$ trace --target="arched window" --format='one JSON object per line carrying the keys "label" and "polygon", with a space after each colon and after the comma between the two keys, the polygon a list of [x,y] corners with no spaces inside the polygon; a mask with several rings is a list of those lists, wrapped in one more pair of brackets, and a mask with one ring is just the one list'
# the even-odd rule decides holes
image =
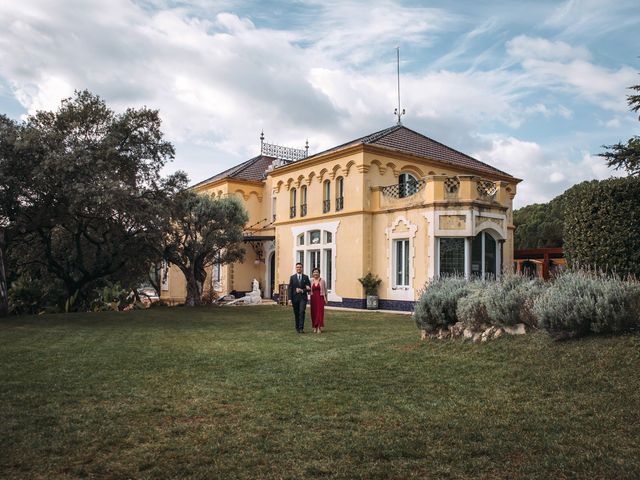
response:
{"label": "arched window", "polygon": [[330,181],[326,179],[323,183],[323,213],[328,213],[330,210],[330,196],[331,192]]}
{"label": "arched window", "polygon": [[336,211],[341,211],[344,207],[344,177],[338,177],[336,181]]}
{"label": "arched window", "polygon": [[297,192],[295,188],[290,189],[290,218],[294,218],[296,215],[296,204]]}
{"label": "arched window", "polygon": [[418,181],[415,176],[408,172],[404,172],[399,175],[399,179],[398,183],[399,187],[399,197],[402,198],[410,196],[415,194],[418,190]]}
{"label": "arched window", "polygon": [[302,217],[306,216],[307,212],[307,186],[305,185],[301,187],[301,195],[300,193],[301,200],[300,198],[301,203],[300,216]]}

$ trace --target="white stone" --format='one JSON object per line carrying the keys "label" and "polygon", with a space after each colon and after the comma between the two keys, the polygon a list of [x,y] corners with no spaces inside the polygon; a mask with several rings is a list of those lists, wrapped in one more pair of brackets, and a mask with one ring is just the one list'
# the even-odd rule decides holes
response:
{"label": "white stone", "polygon": [[463,330],[463,334],[464,338],[472,338],[474,335],[473,331],[471,329],[467,328]]}
{"label": "white stone", "polygon": [[513,326],[508,326],[504,327],[504,331],[508,334],[513,335],[522,335],[526,334],[526,329],[524,323],[520,323]]}
{"label": "white stone", "polygon": [[493,338],[495,339],[499,338],[504,335],[504,331],[502,328],[498,328],[494,333]]}

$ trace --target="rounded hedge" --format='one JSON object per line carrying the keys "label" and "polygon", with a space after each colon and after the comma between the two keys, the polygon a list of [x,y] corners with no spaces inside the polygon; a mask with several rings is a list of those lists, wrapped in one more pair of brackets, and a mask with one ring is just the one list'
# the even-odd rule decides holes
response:
{"label": "rounded hedge", "polygon": [[584,182],[573,187],[565,193],[564,232],[564,247],[565,255],[570,265],[611,272],[624,277],[630,275],[640,277],[640,177],[627,177],[596,181]]}

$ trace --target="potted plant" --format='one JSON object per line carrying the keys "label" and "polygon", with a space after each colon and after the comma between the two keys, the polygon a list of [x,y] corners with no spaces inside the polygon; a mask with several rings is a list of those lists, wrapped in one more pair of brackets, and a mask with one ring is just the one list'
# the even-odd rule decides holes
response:
{"label": "potted plant", "polygon": [[367,309],[378,309],[378,288],[382,281],[377,275],[373,275],[370,271],[366,276],[358,279],[364,288],[367,296]]}

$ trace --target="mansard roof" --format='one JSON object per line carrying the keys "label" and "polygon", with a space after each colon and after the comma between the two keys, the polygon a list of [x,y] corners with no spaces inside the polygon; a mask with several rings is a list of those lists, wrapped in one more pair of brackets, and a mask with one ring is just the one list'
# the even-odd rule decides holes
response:
{"label": "mansard roof", "polygon": [[274,157],[259,155],[213,176],[194,185],[190,188],[193,188],[207,184],[223,179],[235,179],[253,181],[261,181],[264,179],[267,169],[275,159]]}
{"label": "mansard roof", "polygon": [[355,145],[360,144],[380,146],[391,150],[448,164],[461,169],[469,168],[485,173],[512,176],[507,173],[497,169],[470,156],[465,154],[401,125],[395,125],[390,127],[345,143],[314,155],[307,158],[312,158]]}

